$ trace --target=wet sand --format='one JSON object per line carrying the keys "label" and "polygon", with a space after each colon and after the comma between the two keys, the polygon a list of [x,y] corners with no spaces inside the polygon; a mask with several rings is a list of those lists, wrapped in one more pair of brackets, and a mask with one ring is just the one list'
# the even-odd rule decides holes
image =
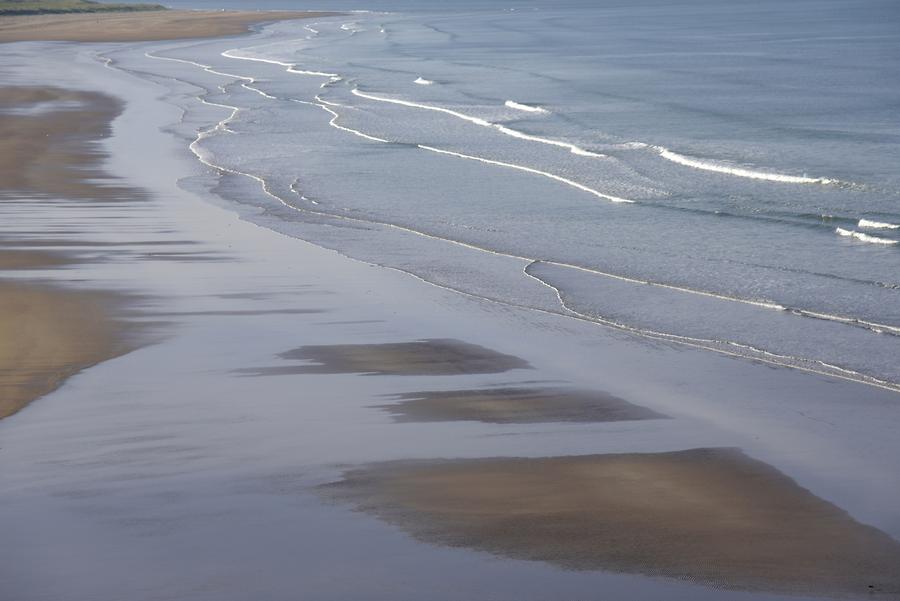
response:
{"label": "wet sand", "polygon": [[72,290],[31,284],[0,281],[0,419],[20,410],[29,402],[54,390],[69,376],[87,367],[127,352],[137,342],[128,335],[135,332],[133,326],[113,315],[125,302],[122,296],[110,293]]}
{"label": "wet sand", "polygon": [[[11,416],[33,400],[56,389],[67,377],[85,368],[129,351],[137,344],[135,327],[117,315],[127,302],[125,295],[109,292],[80,290],[22,278],[3,280],[4,272],[76,266],[78,259],[70,254],[32,249],[14,236],[4,235],[0,237],[0,418]],[[105,156],[96,143],[109,134],[109,123],[120,113],[121,103],[106,95],[45,87],[0,87],[0,202],[7,210],[31,199],[98,201],[140,201],[142,193],[118,184],[99,167]],[[38,237],[37,242],[42,246],[46,240]]]}
{"label": "wet sand", "polygon": [[8,42],[44,40],[87,42],[118,42],[168,40],[190,38],[205,38],[245,33],[254,25],[274,21],[331,16],[339,13],[300,11],[201,11],[169,10],[165,11],[122,13],[17,16],[0,17],[0,43]]}
{"label": "wet sand", "polygon": [[355,373],[377,375],[442,375],[499,373],[515,369],[525,369],[530,367],[527,362],[517,357],[497,352],[481,346],[452,339],[429,339],[402,343],[330,345],[307,346],[280,353],[279,358],[291,361],[313,362],[318,365],[285,365],[242,370],[246,375],[339,374]]}
{"label": "wet sand", "polygon": [[402,422],[477,421],[488,423],[610,422],[664,418],[661,414],[605,393],[583,390],[572,390],[560,388],[491,388],[476,390],[430,391],[407,393],[395,396],[400,402],[376,406],[391,414],[395,421]]}
{"label": "wet sand", "polygon": [[47,87],[0,87],[0,198],[31,196],[96,200],[134,199],[138,191],[124,188],[102,171],[99,162],[105,157],[96,143],[110,134],[110,123],[121,111],[121,103],[112,97],[102,94]]}
{"label": "wet sand", "polygon": [[810,493],[778,471],[733,449],[697,449],[670,453],[602,455],[543,458],[499,458],[449,461],[389,462],[346,471],[343,480],[319,488],[326,496],[350,503],[404,529],[423,540],[484,551],[510,558],[544,561],[575,570],[609,570],[671,577],[727,588],[794,593],[861,596],[876,592],[894,597],[900,590],[900,544],[881,532],[852,519],[844,511]]}

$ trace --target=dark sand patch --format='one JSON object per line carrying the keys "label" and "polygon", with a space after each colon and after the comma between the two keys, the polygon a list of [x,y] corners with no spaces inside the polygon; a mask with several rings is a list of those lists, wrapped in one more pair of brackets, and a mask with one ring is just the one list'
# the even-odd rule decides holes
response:
{"label": "dark sand patch", "polygon": [[494,388],[475,390],[429,391],[402,394],[394,396],[401,402],[376,407],[389,412],[397,422],[477,421],[492,423],[601,422],[653,419],[667,417],[648,409],[628,402],[620,398],[601,392],[560,388]]}
{"label": "dark sand patch", "polygon": [[112,316],[124,300],[121,296],[110,293],[70,290],[12,282],[0,282],[0,419],[13,414],[33,400],[57,388],[65,378],[89,366],[125,353],[135,347],[134,326]]}
{"label": "dark sand patch", "polygon": [[13,16],[0,18],[0,43],[33,40],[46,40],[88,42],[123,42],[215,37],[245,33],[255,24],[285,20],[334,16],[342,13],[299,11],[252,11],[168,10],[153,12],[55,15]]}
{"label": "dark sand patch", "polygon": [[682,452],[537,458],[504,458],[419,462],[386,462],[348,471],[341,481],[319,487],[324,495],[347,502],[403,528],[422,540],[485,551],[512,558],[543,561],[578,570],[609,570],[679,578],[726,588],[849,596],[879,593],[878,598],[900,598],[900,544],[880,531],[857,522],[840,509],[814,495],[777,470],[734,449],[696,449]]}
{"label": "dark sand patch", "polygon": [[26,251],[0,250],[0,270],[20,270],[43,269],[63,266],[71,263],[72,260],[63,255],[36,251]]}
{"label": "dark sand patch", "polygon": [[520,358],[504,354],[476,345],[452,339],[429,339],[412,342],[375,344],[306,346],[282,353],[278,356],[287,360],[313,362],[317,365],[295,365],[245,369],[238,372],[253,375],[330,374],[357,373],[375,375],[443,375],[497,373],[519,368],[530,368],[529,364]]}
{"label": "dark sand patch", "polygon": [[121,112],[121,102],[104,94],[47,87],[1,87],[0,92],[0,198],[28,196],[106,200],[136,199],[143,197],[139,191],[117,185],[101,168],[101,161],[107,156],[96,142],[110,134],[110,122]]}

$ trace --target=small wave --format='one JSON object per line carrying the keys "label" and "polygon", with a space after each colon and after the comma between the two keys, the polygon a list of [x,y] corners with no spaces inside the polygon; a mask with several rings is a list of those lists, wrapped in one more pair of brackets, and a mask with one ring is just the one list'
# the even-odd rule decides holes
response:
{"label": "small wave", "polygon": [[538,106],[533,106],[519,103],[508,99],[505,103],[506,107],[526,112],[543,114],[547,114],[550,112],[548,110]]}
{"label": "small wave", "polygon": [[310,70],[297,69],[295,64],[266,58],[247,56],[236,54],[236,49],[232,49],[221,52],[221,56],[232,59],[259,62],[278,65],[286,68],[286,71],[296,74],[318,76],[332,78],[339,78],[338,74],[326,72]]}
{"label": "small wave", "polygon": [[596,158],[606,158],[606,155],[589,151],[571,143],[541,137],[525,133],[503,125],[494,123],[478,117],[474,117],[448,108],[398,99],[366,93],[355,88],[350,92],[357,96],[375,101],[443,113],[466,121],[482,127],[492,128],[506,135],[521,139],[568,149],[574,155]]}
{"label": "small wave", "polygon": [[606,194],[567,178],[544,171],[521,165],[460,153],[419,144],[417,148],[437,153],[480,162],[513,169],[539,175],[557,181],[595,196],[616,203],[633,204],[635,201]]}
{"label": "small wave", "polygon": [[435,82],[431,80],[425,79],[421,77],[418,77],[414,82],[415,84],[422,85],[433,85]]}
{"label": "small wave", "polygon": [[740,177],[785,183],[806,184],[835,184],[837,180],[822,178],[815,178],[804,176],[797,176],[770,172],[758,171],[716,163],[712,163],[689,157],[676,153],[667,148],[660,146],[652,146],[661,157],[681,165],[698,169]]}
{"label": "small wave", "polygon": [[851,230],[847,230],[839,227],[835,230],[840,236],[851,237],[864,242],[887,245],[893,245],[898,243],[898,241],[885,238],[882,238]]}
{"label": "small wave", "polygon": [[872,221],[865,219],[860,219],[858,223],[858,227],[864,228],[875,229],[900,229],[900,225],[883,222]]}

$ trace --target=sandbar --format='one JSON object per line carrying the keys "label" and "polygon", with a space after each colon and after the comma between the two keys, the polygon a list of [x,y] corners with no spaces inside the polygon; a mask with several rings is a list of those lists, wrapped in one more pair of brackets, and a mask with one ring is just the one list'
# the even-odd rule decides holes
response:
{"label": "sandbar", "polygon": [[731,448],[709,448],[663,453],[388,462],[372,464],[348,471],[340,481],[318,488],[325,496],[350,503],[404,529],[420,539],[446,545],[471,548],[510,558],[544,561],[570,569],[616,571],[677,578],[731,589],[851,596],[879,593],[881,598],[896,598],[900,587],[900,544],[881,531],[857,522],[844,511],[818,497],[772,467]]}

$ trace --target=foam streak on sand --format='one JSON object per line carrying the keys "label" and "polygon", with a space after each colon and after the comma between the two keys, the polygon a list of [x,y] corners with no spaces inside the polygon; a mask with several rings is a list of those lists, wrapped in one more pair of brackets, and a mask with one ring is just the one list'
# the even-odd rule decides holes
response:
{"label": "foam streak on sand", "polygon": [[837,180],[822,178],[813,178],[805,176],[796,176],[777,173],[758,171],[703,161],[676,153],[662,146],[653,146],[660,156],[668,160],[687,167],[740,177],[784,183],[807,184],[833,184]]}
{"label": "foam streak on sand", "polygon": [[564,148],[576,155],[597,158],[606,158],[605,155],[588,151],[576,145],[570,143],[527,134],[500,124],[496,124],[481,118],[471,116],[448,108],[387,97],[362,92],[358,89],[353,89],[352,93],[357,96],[374,101],[443,113],[466,121],[482,127],[492,128],[506,135],[516,138],[553,146]]}
{"label": "foam streak on sand", "polygon": [[898,241],[874,236],[859,232],[838,227],[835,231],[840,235],[846,237],[851,237],[864,242],[876,244],[889,245],[897,244]]}

